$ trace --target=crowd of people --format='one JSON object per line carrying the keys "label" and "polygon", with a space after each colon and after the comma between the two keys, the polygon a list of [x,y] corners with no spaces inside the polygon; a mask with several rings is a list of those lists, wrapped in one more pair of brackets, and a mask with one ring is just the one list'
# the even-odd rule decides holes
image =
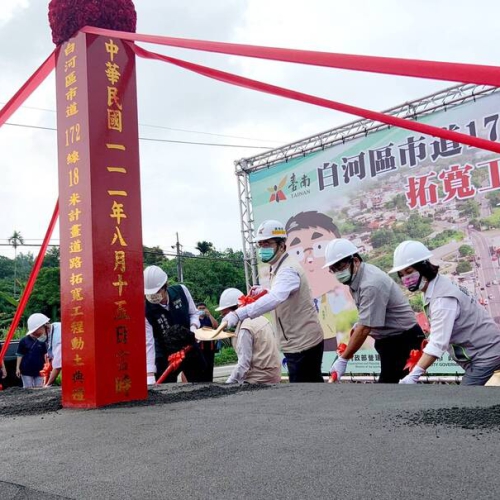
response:
{"label": "crowd of people", "polygon": [[[393,267],[388,274],[371,264],[364,262],[359,249],[349,240],[335,236],[326,246],[324,266],[347,288],[358,310],[358,320],[351,330],[348,343],[331,366],[330,373],[337,381],[345,374],[349,362],[370,336],[380,359],[380,383],[415,384],[431,365],[447,351],[464,372],[462,385],[484,385],[500,367],[500,328],[481,305],[464,289],[439,272],[439,267],[431,262],[432,253],[422,242],[405,240],[394,250]],[[269,288],[253,286],[247,296],[254,299],[242,302],[243,292],[235,288],[228,288],[221,294],[216,311],[222,314],[221,325],[234,333],[231,341],[239,360],[225,383],[275,384],[281,381],[281,351],[286,365],[290,382],[323,382],[322,364],[324,348],[324,337],[306,274],[301,266],[287,251],[287,232],[284,225],[276,220],[266,220],[257,229],[256,240],[260,260],[269,267]],[[212,382],[217,341],[197,341],[196,333],[200,326],[215,330],[220,326],[203,302],[196,305],[188,288],[182,284],[170,285],[165,270],[153,265],[144,269],[146,359],[147,363],[147,384],[154,384],[164,374],[162,381]],[[17,353],[16,373],[26,388],[51,386],[61,370],[61,323],[50,324],[48,316],[38,313],[28,318],[28,334],[20,341]],[[403,288],[409,292],[422,294],[425,313],[430,323],[430,334],[426,336],[419,325]],[[409,372],[406,366],[411,352],[421,350],[421,356]],[[44,381],[40,374],[45,363],[50,360],[53,369]],[[390,274],[399,276],[399,285]],[[265,315],[270,312],[271,322]]]}

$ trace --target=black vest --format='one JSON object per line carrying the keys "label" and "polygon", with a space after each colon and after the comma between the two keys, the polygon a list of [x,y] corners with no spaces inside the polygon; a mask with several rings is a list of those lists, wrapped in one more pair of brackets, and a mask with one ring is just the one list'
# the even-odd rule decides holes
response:
{"label": "black vest", "polygon": [[166,356],[181,349],[192,342],[191,335],[182,341],[180,346],[179,339],[171,339],[167,330],[174,325],[179,325],[184,327],[189,331],[190,323],[189,306],[187,298],[181,285],[174,285],[167,288],[169,309],[168,310],[158,304],[152,304],[146,300],[145,314],[146,318],[153,328],[153,334],[155,341],[156,358]]}

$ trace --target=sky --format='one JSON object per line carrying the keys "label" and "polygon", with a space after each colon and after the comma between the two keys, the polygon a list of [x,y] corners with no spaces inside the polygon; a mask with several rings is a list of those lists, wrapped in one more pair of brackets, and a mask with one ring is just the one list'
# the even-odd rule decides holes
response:
{"label": "sky", "polygon": [[[140,140],[143,243],[171,252],[178,232],[183,249],[195,253],[196,241],[209,240],[217,249],[242,248],[238,198],[234,162],[352,121],[357,117],[217,82],[159,62],[137,59],[137,72],[140,137],[164,141]],[[472,5],[469,0],[307,0],[188,0],[135,0],[138,33],[216,41],[341,53],[495,65],[499,65],[498,24],[500,5],[497,0],[478,0]],[[14,249],[6,244],[13,231],[19,231],[28,244],[41,244],[58,196],[56,126],[55,82],[52,75],[0,129],[0,255],[14,258]],[[350,104],[380,111],[449,87],[452,83],[304,66],[142,44],[148,49],[258,80]],[[48,0],[0,0],[0,106],[7,102],[54,48],[47,18]],[[38,253],[38,247],[20,247],[17,251]],[[216,145],[177,144],[168,141],[211,143]],[[52,243],[58,243],[59,235],[56,227]]]}

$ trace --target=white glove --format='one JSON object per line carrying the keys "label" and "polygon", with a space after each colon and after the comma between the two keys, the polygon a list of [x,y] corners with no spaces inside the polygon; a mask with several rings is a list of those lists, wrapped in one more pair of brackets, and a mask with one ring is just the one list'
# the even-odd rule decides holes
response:
{"label": "white glove", "polygon": [[190,330],[192,333],[196,333],[196,332],[198,328],[196,325],[190,325]]}
{"label": "white glove", "polygon": [[417,364],[409,374],[399,381],[399,384],[416,384],[421,375],[425,373],[425,370],[420,367]]}
{"label": "white glove", "polygon": [[222,322],[227,322],[227,328],[232,329],[230,328],[235,328],[240,321],[240,319],[237,314],[233,311],[232,311],[227,314],[227,315],[223,317]]}
{"label": "white glove", "polygon": [[156,381],[154,375],[149,375],[151,376],[147,376],[147,385],[154,385]]}
{"label": "white glove", "polygon": [[250,288],[248,295],[253,296],[257,295],[263,292],[265,289],[263,286],[259,285],[255,285]]}
{"label": "white glove", "polygon": [[330,369],[330,374],[337,373],[337,380],[341,380],[340,379],[345,373],[347,365],[349,360],[339,356],[335,362],[332,365]]}

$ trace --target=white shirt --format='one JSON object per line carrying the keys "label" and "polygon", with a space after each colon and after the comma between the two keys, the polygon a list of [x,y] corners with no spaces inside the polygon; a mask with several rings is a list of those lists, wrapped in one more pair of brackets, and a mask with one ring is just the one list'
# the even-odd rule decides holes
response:
{"label": "white shirt", "polygon": [[226,382],[227,383],[243,383],[250,368],[251,364],[253,349],[253,339],[251,333],[245,329],[240,329],[237,340],[238,362]]}
{"label": "white shirt", "polygon": [[[146,343],[147,373],[156,373],[156,368],[155,359],[156,355],[155,350],[155,345],[153,331],[153,327],[146,318],[145,323]],[[181,284],[181,286],[184,292],[188,302],[190,322],[192,329],[197,329],[200,327],[199,314],[192,297],[186,286]],[[169,310],[169,303],[166,304],[158,304],[164,308],[164,309]]]}
{"label": "white shirt", "polygon": [[241,321],[247,318],[255,318],[273,310],[280,304],[287,300],[290,294],[298,290],[300,286],[300,276],[296,270],[290,267],[284,267],[276,277],[272,287],[267,294],[263,296],[251,304],[237,309],[236,313]]}
{"label": "white shirt", "polygon": [[[435,299],[430,306],[431,330],[427,345],[423,351],[427,354],[439,358],[446,352],[449,346],[454,324],[460,313],[460,307],[457,299],[449,297],[444,297]],[[426,305],[431,302],[436,280],[432,280],[429,284],[424,296],[424,304]]]}

